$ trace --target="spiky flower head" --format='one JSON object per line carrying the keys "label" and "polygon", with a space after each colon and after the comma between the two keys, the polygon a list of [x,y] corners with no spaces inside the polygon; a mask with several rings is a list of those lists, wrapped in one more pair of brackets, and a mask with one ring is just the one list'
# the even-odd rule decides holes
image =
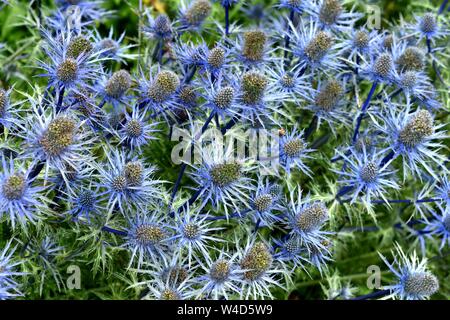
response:
{"label": "spiky flower head", "polygon": [[424,67],[424,53],[418,47],[410,46],[405,49],[396,60],[397,66],[400,72],[407,71],[421,71]]}
{"label": "spiky flower head", "polygon": [[329,29],[335,31],[347,32],[352,29],[356,21],[362,17],[362,14],[351,11],[347,13],[344,8],[341,0],[321,0],[312,3],[307,9],[308,13],[318,22],[322,29]]}
{"label": "spiky flower head", "polygon": [[295,127],[294,129],[287,133],[281,136],[279,140],[279,158],[280,164],[289,175],[292,168],[297,168],[307,175],[310,175],[310,169],[305,165],[304,160],[312,157],[307,154],[314,150],[308,148],[308,144],[303,137],[303,131],[299,133]]}
{"label": "spiky flower head", "polygon": [[198,30],[202,26],[206,19],[210,16],[212,9],[212,5],[209,0],[193,0],[185,9],[182,13],[181,22],[184,29],[193,30]]}
{"label": "spiky flower head", "polygon": [[67,55],[69,58],[76,59],[82,55],[86,55],[90,54],[93,49],[93,45],[89,39],[82,35],[79,35],[72,38],[71,39],[68,45],[67,50]]}
{"label": "spiky flower head", "polygon": [[262,30],[252,30],[250,31],[244,32],[242,39],[243,42],[241,46],[241,53],[240,51],[241,58],[244,64],[252,65],[257,64],[263,61],[265,56],[267,43],[268,39],[266,33]]}
{"label": "spiky flower head", "polygon": [[148,97],[153,101],[160,103],[165,101],[175,93],[177,89],[180,84],[180,81],[177,75],[173,71],[165,70],[158,73],[155,78],[153,83],[149,88],[147,92]]}
{"label": "spiky flower head", "polygon": [[427,258],[419,259],[415,251],[409,256],[404,253],[401,247],[397,244],[395,248],[394,259],[392,265],[381,253],[380,256],[385,263],[396,278],[396,283],[385,287],[385,289],[391,290],[389,297],[405,300],[424,300],[428,299],[439,290],[439,281],[431,272],[427,270]]}
{"label": "spiky flower head", "polygon": [[0,300],[5,300],[14,298],[19,296],[23,296],[20,290],[20,285],[16,282],[15,277],[25,275],[25,273],[17,271],[17,267],[23,262],[16,262],[13,255],[17,248],[11,248],[12,240],[9,240],[0,252]]}
{"label": "spiky flower head", "polygon": [[165,14],[160,14],[155,18],[152,17],[149,11],[146,11],[148,22],[146,26],[144,26],[143,30],[149,37],[162,40],[170,40],[173,36],[173,30],[172,23],[169,17]]}
{"label": "spiky flower head", "polygon": [[112,75],[106,83],[104,90],[108,97],[113,98],[117,100],[121,98],[131,86],[131,82],[132,82],[130,74],[125,70],[120,70],[113,73]]}

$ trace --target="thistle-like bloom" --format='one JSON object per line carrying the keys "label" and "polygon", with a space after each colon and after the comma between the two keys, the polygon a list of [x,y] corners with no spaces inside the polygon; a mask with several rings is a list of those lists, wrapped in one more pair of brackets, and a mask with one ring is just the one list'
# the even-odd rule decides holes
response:
{"label": "thistle-like bloom", "polygon": [[429,210],[432,214],[434,219],[428,219],[428,221],[425,221],[426,227],[424,228],[422,233],[429,238],[436,236],[441,238],[440,249],[442,250],[446,245],[449,246],[450,244],[450,207],[438,204],[437,206],[440,212],[440,214],[433,209]]}
{"label": "thistle-like bloom", "polygon": [[141,151],[141,147],[148,144],[152,140],[156,139],[154,133],[160,131],[154,127],[156,127],[158,123],[147,123],[146,118],[146,113],[138,110],[136,107],[133,107],[131,115],[127,113],[125,114],[126,118],[125,124],[123,126],[120,131],[121,138],[121,143],[125,143],[125,144],[130,146],[132,150],[136,149]]}
{"label": "thistle-like bloom", "polygon": [[29,128],[23,137],[26,141],[26,153],[37,162],[45,162],[45,171],[44,178],[47,180],[50,168],[59,170],[64,180],[67,182],[66,176],[67,168],[71,168],[76,169],[80,163],[89,163],[93,160],[90,154],[90,147],[92,139],[79,120],[70,113],[57,113],[55,108],[48,108],[50,112],[42,112],[41,106],[37,105],[37,101],[30,101],[33,108],[33,113],[29,116],[27,120]]}
{"label": "thistle-like bloom", "polygon": [[11,158],[8,162],[3,156],[1,162],[2,166],[2,170],[0,173],[0,217],[2,219],[4,215],[9,217],[13,230],[18,222],[24,229],[27,222],[36,222],[40,212],[45,205],[44,204],[45,197],[41,193],[46,187],[32,185],[34,179],[28,179],[31,169],[25,170],[22,167],[15,169],[14,162]]}
{"label": "thistle-like bloom", "polygon": [[146,10],[147,24],[143,28],[144,33],[150,38],[153,39],[165,41],[170,41],[174,35],[173,26],[171,21],[169,17],[165,14],[161,14],[154,18],[151,14],[149,10]]}
{"label": "thistle-like bloom", "polygon": [[192,0],[188,5],[184,0],[180,2],[180,20],[179,18],[180,26],[180,30],[196,31],[200,31],[205,21],[210,15],[212,11],[212,5],[209,0]]}
{"label": "thistle-like bloom", "polygon": [[10,97],[12,89],[7,90],[5,91],[4,89],[0,88],[0,126],[3,126],[8,128],[13,124],[18,124],[18,120],[16,119],[15,108],[17,104],[11,104],[11,99]]}
{"label": "thistle-like bloom", "polygon": [[280,212],[282,212],[284,208],[281,204],[282,199],[281,194],[281,187],[277,184],[271,184],[268,179],[264,182],[261,178],[258,182],[258,185],[256,191],[252,197],[251,202],[252,209],[251,214],[255,223],[260,220],[262,226],[270,226],[276,221],[280,221]]}
{"label": "thistle-like bloom", "polygon": [[184,42],[178,45],[174,45],[174,49],[176,57],[182,66],[191,67],[201,67],[205,64],[205,59],[208,55],[209,49],[205,42],[203,41],[196,45],[190,42]]}
{"label": "thistle-like bloom", "polygon": [[300,98],[308,98],[309,94],[312,90],[310,82],[304,81],[308,79],[308,77],[301,74],[301,70],[295,69],[286,70],[285,64],[281,61],[280,63],[276,63],[274,68],[269,68],[268,72],[271,78],[271,82],[274,83],[275,90],[280,92],[285,95],[285,99],[283,99],[283,102],[296,102]]}
{"label": "thistle-like bloom", "polygon": [[173,99],[180,85],[180,79],[174,72],[167,70],[159,70],[159,66],[156,74],[154,68],[151,68],[149,74],[151,79],[147,80],[142,74],[142,78],[140,85],[141,99],[140,103],[149,107],[149,109],[158,114],[162,113],[164,117],[167,110],[172,110],[176,108],[175,100]]}
{"label": "thistle-like bloom", "polygon": [[396,283],[385,287],[385,289],[391,290],[388,298],[406,300],[425,300],[427,299],[439,290],[439,281],[434,275],[427,270],[427,258],[420,260],[415,251],[408,257],[403,251],[401,247],[397,244],[396,247],[396,253],[392,264],[382,255],[380,253],[380,257],[389,268],[392,273],[396,276]]}
{"label": "thistle-like bloom", "polygon": [[127,53],[128,49],[132,48],[134,45],[129,45],[123,46],[121,45],[125,36],[125,33],[122,33],[116,40],[114,37],[114,31],[112,26],[107,37],[102,37],[96,29],[94,33],[95,47],[96,51],[100,52],[99,56],[102,58],[107,58],[119,62],[126,64],[126,60],[131,59],[135,59],[137,55]]}
{"label": "thistle-like bloom", "polygon": [[433,87],[430,82],[426,74],[422,72],[410,71],[406,71],[398,76],[397,84],[399,88],[403,91],[407,99],[415,98],[423,103],[428,109],[432,109],[437,107],[436,104],[429,100],[433,96]]}
{"label": "thistle-like bloom", "polygon": [[219,78],[225,72],[230,68],[230,49],[225,46],[221,44],[216,44],[216,46],[209,50],[205,47],[198,51],[200,61],[199,65],[200,69],[199,72],[205,72],[211,77],[215,78]]}
{"label": "thistle-like bloom", "polygon": [[403,41],[398,44],[395,42],[392,48],[392,52],[398,72],[401,73],[409,71],[414,71],[419,72],[424,70],[425,64],[425,54],[421,48],[409,45],[407,41]]}
{"label": "thistle-like bloom", "polygon": [[130,208],[144,209],[147,205],[156,203],[161,195],[161,191],[159,187],[163,181],[153,179],[155,170],[153,167],[146,167],[143,162],[139,161],[137,158],[127,159],[125,153],[117,151],[112,151],[107,154],[107,164],[94,163],[94,165],[102,179],[97,185],[104,191],[108,199],[107,209],[110,215],[114,209],[118,208],[122,214],[126,214]]}
{"label": "thistle-like bloom", "polygon": [[443,201],[450,209],[450,181],[447,174],[439,180],[440,184],[436,186],[436,188],[435,192],[438,198],[442,199],[442,203]]}
{"label": "thistle-like bloom", "polygon": [[238,252],[239,266],[242,271],[241,278],[240,299],[263,299],[266,297],[273,298],[270,288],[273,286],[281,287],[281,285],[275,278],[276,275],[282,273],[283,271],[276,268],[274,258],[270,248],[266,243],[259,241],[251,241],[250,238],[244,248],[240,248]]}
{"label": "thistle-like bloom", "polygon": [[103,196],[98,187],[95,188],[91,186],[85,187],[73,188],[71,193],[69,196],[69,200],[72,206],[69,212],[70,215],[76,218],[82,217],[89,221],[90,221],[91,217],[100,215],[105,209],[102,204]]}
{"label": "thistle-like bloom", "polygon": [[329,218],[329,211],[323,202],[311,201],[309,197],[302,199],[302,191],[298,185],[296,193],[294,189],[290,191],[290,202],[287,211],[287,219],[288,227],[291,229],[290,234],[293,239],[298,239],[300,246],[305,247],[310,255],[317,249],[328,250],[324,243],[328,241],[327,237],[325,237],[331,233],[321,230],[323,226]]}
{"label": "thistle-like bloom", "polygon": [[377,54],[369,55],[369,61],[367,61],[363,58],[364,62],[362,68],[362,75],[366,77],[369,80],[373,82],[377,81],[377,82],[389,84],[395,81],[397,77],[396,69],[395,68],[394,59],[391,53],[386,51]]}
{"label": "thistle-like bloom", "polygon": [[373,152],[368,153],[364,147],[362,153],[357,152],[352,148],[349,154],[338,152],[339,154],[344,160],[346,164],[346,168],[341,171],[336,171],[340,176],[339,184],[340,183],[345,186],[354,186],[353,193],[351,202],[353,203],[361,196],[364,204],[370,206],[371,200],[374,197],[378,198],[380,197],[387,202],[386,196],[387,188],[398,190],[400,187],[395,181],[394,175],[395,171],[390,170],[388,166],[381,166],[382,154]]}
{"label": "thistle-like bloom", "polygon": [[303,247],[297,237],[291,237],[287,236],[288,239],[274,240],[274,244],[280,250],[273,257],[286,265],[292,267],[288,268],[293,271],[299,267],[306,271],[305,264],[311,262],[308,258],[308,250],[306,250],[304,246]]}
{"label": "thistle-like bloom", "polygon": [[40,76],[48,77],[48,87],[53,86],[57,88],[63,87],[68,91],[74,90],[75,92],[80,93],[81,88],[90,88],[89,83],[98,79],[101,72],[99,52],[93,53],[92,50],[93,46],[88,39],[82,36],[73,37],[70,32],[65,33],[61,31],[57,36],[53,36],[50,32],[44,30],[43,34],[46,44],[43,49],[46,54],[49,58],[51,62],[40,62],[40,67],[47,72]]}
{"label": "thistle-like bloom", "polygon": [[128,71],[124,70],[120,70],[108,75],[103,75],[100,80],[98,84],[98,91],[97,91],[104,100],[112,104],[114,108],[118,108],[119,105],[128,104],[131,97],[126,94],[132,85],[132,80],[131,76]]}
{"label": "thistle-like bloom", "polygon": [[439,166],[443,166],[446,158],[437,152],[445,146],[441,142],[448,137],[444,131],[438,131],[446,124],[435,125],[433,117],[429,111],[420,109],[413,113],[410,113],[411,104],[407,104],[405,108],[396,114],[394,108],[389,108],[387,115],[382,117],[385,124],[376,126],[388,134],[389,144],[388,149],[392,150],[397,155],[402,155],[403,159],[403,172],[408,172],[408,170],[420,177],[422,174],[420,167],[421,166],[432,176],[436,179],[438,179],[434,169],[431,165],[431,162]]}
{"label": "thistle-like bloom", "polygon": [[208,85],[203,96],[204,96],[205,102],[204,106],[224,119],[228,116],[233,117],[239,115],[241,111],[239,107],[238,98],[239,91],[237,87],[236,89],[234,83],[230,84],[226,83],[223,79],[223,77],[221,77],[215,81],[209,78]]}
{"label": "thistle-like bloom", "polygon": [[290,133],[285,132],[280,138],[279,141],[279,157],[280,165],[283,167],[287,174],[290,174],[291,169],[294,168],[300,169],[303,172],[310,177],[311,171],[304,162],[305,159],[313,158],[307,154],[315,150],[311,149],[307,149],[307,143],[303,137],[303,131],[299,132],[295,127]]}
{"label": "thistle-like bloom", "polygon": [[306,7],[311,5],[310,0],[279,0],[277,4],[274,6],[277,8],[285,8],[296,13],[301,14],[302,14]]}
{"label": "thistle-like bloom", "polygon": [[302,20],[296,28],[290,21],[288,31],[286,31],[286,35],[290,37],[292,44],[292,48],[288,49],[299,59],[297,66],[303,73],[308,67],[310,72],[317,71],[321,71],[328,73],[331,71],[338,71],[341,66],[340,62],[337,60],[338,52],[342,48],[342,43],[335,41],[335,36],[330,32],[321,29],[319,25],[311,20],[307,21]]}
{"label": "thistle-like bloom", "polygon": [[204,157],[204,163],[193,172],[192,176],[198,187],[199,198],[202,199],[202,207],[208,203],[212,204],[214,208],[223,208],[225,215],[228,217],[230,209],[239,211],[242,205],[250,209],[249,200],[249,194],[252,189],[252,179],[245,175],[252,169],[250,164],[232,157],[231,150],[225,152],[220,150]]}
{"label": "thistle-like bloom", "polygon": [[247,31],[240,35],[237,40],[235,46],[236,53],[239,59],[245,66],[254,67],[260,64],[265,62],[268,56],[268,50],[270,46],[268,35],[261,29]]}
{"label": "thistle-like bloom", "polygon": [[374,54],[378,48],[379,43],[381,40],[381,35],[375,30],[369,32],[364,28],[363,28],[353,30],[349,39],[345,40],[342,52],[347,54],[348,60],[358,59],[362,57],[367,58]]}
{"label": "thistle-like bloom", "polygon": [[336,127],[341,124],[347,125],[349,122],[347,114],[347,110],[344,109],[346,102],[344,98],[345,92],[345,83],[336,79],[331,79],[322,84],[319,84],[319,89],[311,94],[307,97],[309,104],[305,107],[314,113],[318,120],[317,126],[319,127],[323,121],[327,122],[334,134],[336,134]]}
{"label": "thistle-like bloom", "polygon": [[56,3],[61,11],[65,11],[69,8],[74,6],[78,7],[82,14],[82,18],[93,21],[103,19],[107,16],[111,14],[111,12],[107,11],[103,8],[104,0],[56,0]]}
{"label": "thistle-like bloom", "polygon": [[319,0],[315,3],[312,3],[307,9],[308,12],[314,19],[319,25],[321,29],[328,29],[333,31],[346,32],[352,30],[354,25],[356,21],[363,17],[363,14],[354,12],[353,11],[347,12],[344,9],[343,4],[341,0]]}
{"label": "thistle-like bloom", "polygon": [[125,230],[127,231],[126,241],[123,246],[127,248],[131,251],[131,256],[128,268],[136,261],[138,270],[146,261],[154,264],[160,261],[166,262],[168,252],[171,246],[170,236],[171,238],[170,226],[165,223],[164,220],[159,212],[147,212],[146,210],[142,210],[141,212],[132,217],[128,218],[129,227]]}
{"label": "thistle-like bloom", "polygon": [[426,13],[422,16],[416,17],[416,23],[408,28],[413,31],[415,35],[419,36],[419,41],[425,38],[425,39],[430,40],[434,43],[434,41],[439,39],[449,34],[449,31],[444,24],[439,21],[435,13]]}
{"label": "thistle-like bloom", "polygon": [[277,122],[273,117],[272,113],[277,112],[276,104],[284,100],[287,94],[282,92],[276,92],[276,87],[269,82],[270,80],[264,72],[254,71],[247,71],[242,76],[239,83],[240,88],[238,93],[239,97],[238,102],[242,110],[242,120],[247,120],[254,125],[264,125],[267,120],[268,119],[276,123]]}
{"label": "thistle-like bloom", "polygon": [[209,261],[206,265],[202,263],[201,267],[205,273],[194,280],[199,281],[201,288],[197,290],[197,299],[202,297],[216,299],[224,298],[229,301],[230,295],[239,294],[240,292],[239,285],[241,281],[242,272],[236,263],[237,253],[230,257],[230,256],[222,251],[221,250],[219,257],[213,261]]}
{"label": "thistle-like bloom", "polygon": [[13,258],[14,253],[16,248],[11,248],[12,239],[10,240],[3,249],[0,253],[0,300],[5,300],[24,295],[19,291],[19,284],[15,281],[14,277],[23,275],[26,273],[18,272],[15,269],[23,262],[15,262]]}
{"label": "thistle-like bloom", "polygon": [[178,253],[182,255],[184,249],[187,251],[188,267],[191,267],[191,263],[193,259],[201,264],[203,261],[210,262],[210,255],[209,251],[212,247],[207,243],[216,243],[224,241],[214,236],[215,232],[223,228],[211,227],[212,222],[206,219],[210,216],[204,213],[200,214],[199,211],[193,212],[188,206],[186,209],[179,213],[176,219],[174,229],[174,235],[169,239],[175,242],[178,249]]}

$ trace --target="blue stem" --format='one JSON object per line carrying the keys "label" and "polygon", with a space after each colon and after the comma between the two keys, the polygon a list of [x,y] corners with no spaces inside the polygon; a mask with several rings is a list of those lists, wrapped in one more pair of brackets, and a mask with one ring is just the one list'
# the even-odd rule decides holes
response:
{"label": "blue stem", "polygon": [[352,298],[351,300],[364,300],[380,298],[390,294],[390,290],[386,289],[388,290],[384,290],[376,291],[372,293],[365,295],[357,297]]}
{"label": "blue stem", "polygon": [[122,236],[127,236],[128,234],[128,233],[124,231],[118,230],[105,226],[104,226],[100,229],[103,231],[109,232],[115,234]]}
{"label": "blue stem", "polygon": [[286,65],[288,61],[287,60],[288,50],[290,46],[290,38],[289,33],[290,31],[289,22],[291,22],[293,23],[295,13],[294,10],[291,10],[289,16],[288,20],[286,24],[287,32],[288,32],[285,37],[285,48],[284,55],[285,63]]}
{"label": "blue stem", "polygon": [[356,127],[353,135],[352,142],[355,143],[357,139],[362,120],[368,109],[373,95],[378,85],[378,81],[375,81],[372,86],[368,96],[363,105],[359,116],[357,120]]}
{"label": "blue stem", "polygon": [[438,15],[442,14],[446,7],[448,3],[448,0],[444,0],[439,8],[438,13]]}
{"label": "blue stem", "polygon": [[225,11],[225,28],[226,36],[230,35],[229,34],[229,10],[230,6],[228,5],[227,5],[224,7]]}

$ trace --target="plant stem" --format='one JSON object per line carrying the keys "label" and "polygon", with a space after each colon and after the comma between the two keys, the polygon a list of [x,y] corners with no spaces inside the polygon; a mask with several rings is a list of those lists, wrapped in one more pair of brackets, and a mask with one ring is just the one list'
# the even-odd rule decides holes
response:
{"label": "plant stem", "polygon": [[127,236],[128,234],[128,233],[124,231],[118,230],[105,226],[104,226],[100,229],[103,231],[108,232],[122,236]]}
{"label": "plant stem", "polygon": [[352,142],[355,143],[357,139],[362,120],[368,109],[373,95],[378,85],[378,81],[375,81],[372,85],[371,89],[368,96],[363,105],[359,116],[357,120],[356,127],[353,135]]}
{"label": "plant stem", "polygon": [[226,36],[230,35],[229,34],[229,11],[230,7],[231,6],[228,5],[224,6],[225,12],[225,28]]}
{"label": "plant stem", "polygon": [[390,290],[380,290],[369,294],[353,298],[350,300],[364,300],[380,298],[390,294]]}

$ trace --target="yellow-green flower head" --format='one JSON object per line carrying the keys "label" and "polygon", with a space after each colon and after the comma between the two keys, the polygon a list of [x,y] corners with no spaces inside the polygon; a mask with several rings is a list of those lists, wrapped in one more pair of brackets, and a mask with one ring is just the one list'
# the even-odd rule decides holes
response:
{"label": "yellow-green flower head", "polygon": [[240,263],[241,269],[245,270],[243,277],[245,280],[252,281],[259,279],[263,274],[269,270],[273,261],[273,257],[266,244],[261,242],[257,242],[252,246],[243,258]]}
{"label": "yellow-green flower head", "polygon": [[126,92],[131,86],[132,82],[130,74],[125,70],[120,70],[113,73],[109,80],[106,83],[105,88],[105,92],[110,98],[120,99]]}
{"label": "yellow-green flower head", "polygon": [[59,116],[50,122],[47,129],[41,137],[39,141],[40,144],[47,156],[58,156],[68,148],[73,142],[74,137],[76,133],[77,126],[74,120],[68,117],[64,116]]}
{"label": "yellow-green flower head", "polygon": [[171,96],[175,93],[180,84],[180,81],[178,77],[174,72],[166,70],[167,71],[162,71],[158,73],[153,82],[149,88],[147,94],[149,98],[156,102],[163,102],[167,100]]}
{"label": "yellow-green flower head", "polygon": [[407,123],[404,128],[400,131],[399,136],[399,140],[401,143],[409,148],[413,148],[414,147],[423,141],[423,139],[433,134],[433,119],[429,111],[425,110],[419,110]]}
{"label": "yellow-green flower head", "polygon": [[74,59],[76,59],[82,54],[88,54],[92,52],[93,48],[93,46],[90,40],[85,37],[81,35],[80,35],[71,39],[68,45],[67,50],[67,57]]}

